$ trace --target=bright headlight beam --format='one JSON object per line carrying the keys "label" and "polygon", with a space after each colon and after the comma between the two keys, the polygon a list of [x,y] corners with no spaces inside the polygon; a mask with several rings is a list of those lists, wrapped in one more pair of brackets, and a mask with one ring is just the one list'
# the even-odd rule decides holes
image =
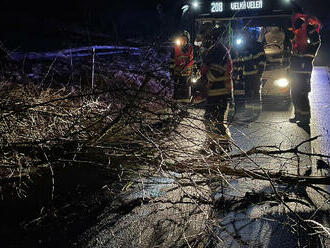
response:
{"label": "bright headlight beam", "polygon": [[289,86],[289,80],[285,78],[282,78],[274,81],[275,85],[281,88],[285,88]]}
{"label": "bright headlight beam", "polygon": [[199,6],[199,2],[195,1],[192,3],[192,5],[194,8],[198,8]]}
{"label": "bright headlight beam", "polygon": [[236,43],[237,45],[241,45],[243,42],[243,40],[239,38],[239,39],[236,40]]}

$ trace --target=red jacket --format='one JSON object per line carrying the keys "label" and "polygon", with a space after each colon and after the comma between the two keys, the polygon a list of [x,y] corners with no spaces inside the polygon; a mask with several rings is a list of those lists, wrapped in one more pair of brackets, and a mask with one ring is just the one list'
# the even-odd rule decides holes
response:
{"label": "red jacket", "polygon": [[[308,25],[312,25],[317,27],[316,28],[317,33],[319,33],[321,26],[321,22],[315,17],[300,13],[298,13],[293,16],[292,23],[294,35],[293,46],[293,51],[296,53],[301,54],[305,52],[308,48],[310,42],[310,35],[308,29]],[[296,29],[294,28],[295,23],[298,19],[302,19],[304,22],[300,28]]]}
{"label": "red jacket", "polygon": [[176,45],[174,48],[174,59],[172,67],[175,75],[186,76],[190,76],[192,73],[192,66],[193,68],[195,62],[194,59],[194,55],[193,48],[192,46],[188,44],[186,48],[184,49],[180,46]]}

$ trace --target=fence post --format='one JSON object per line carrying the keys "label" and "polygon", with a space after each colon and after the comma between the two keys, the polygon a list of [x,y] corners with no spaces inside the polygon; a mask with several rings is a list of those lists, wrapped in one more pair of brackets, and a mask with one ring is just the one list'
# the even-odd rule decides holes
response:
{"label": "fence post", "polygon": [[93,47],[92,52],[92,80],[91,84],[93,90],[94,87],[94,83],[95,67],[95,47]]}

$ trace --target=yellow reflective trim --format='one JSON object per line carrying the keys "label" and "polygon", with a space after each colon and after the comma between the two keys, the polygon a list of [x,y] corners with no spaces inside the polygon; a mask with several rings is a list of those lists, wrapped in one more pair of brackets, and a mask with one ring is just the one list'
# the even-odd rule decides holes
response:
{"label": "yellow reflective trim", "polygon": [[260,57],[261,56],[265,55],[265,53],[263,52],[261,52],[253,56],[254,59],[256,59]]}
{"label": "yellow reflective trim", "polygon": [[245,57],[243,57],[242,60],[243,61],[245,62],[246,61],[254,59],[253,58],[253,56],[251,55]]}
{"label": "yellow reflective trim", "polygon": [[297,110],[296,108],[295,113],[302,115],[309,115],[312,113],[309,111],[302,111],[298,109]]}
{"label": "yellow reflective trim", "polygon": [[191,99],[189,98],[184,98],[180,99],[174,99],[175,102],[180,103],[190,103],[191,101]]}
{"label": "yellow reflective trim", "polygon": [[234,95],[245,95],[245,90],[234,90]]}
{"label": "yellow reflective trim", "polygon": [[262,109],[261,105],[253,105],[247,104],[246,107],[246,109],[255,110],[261,110]]}
{"label": "yellow reflective trim", "polygon": [[230,90],[226,88],[222,88],[224,89],[209,89],[207,92],[208,96],[216,96],[225,95],[230,93]]}
{"label": "yellow reflective trim", "polygon": [[210,82],[214,82],[225,81],[231,79],[227,76],[222,76],[218,77],[214,76],[212,72],[209,71],[207,74],[207,78]]}
{"label": "yellow reflective trim", "polygon": [[244,71],[243,74],[244,75],[253,75],[258,73],[258,70],[254,70],[252,71],[247,71],[249,72]]}
{"label": "yellow reflective trim", "polygon": [[299,57],[303,57],[301,58],[306,57],[314,58],[315,56],[316,55],[308,54],[301,54],[303,55],[299,54],[295,54],[292,56]]}
{"label": "yellow reflective trim", "polygon": [[226,71],[226,67],[219,65],[215,64],[211,64],[210,67],[210,69],[216,70],[221,72],[225,72]]}

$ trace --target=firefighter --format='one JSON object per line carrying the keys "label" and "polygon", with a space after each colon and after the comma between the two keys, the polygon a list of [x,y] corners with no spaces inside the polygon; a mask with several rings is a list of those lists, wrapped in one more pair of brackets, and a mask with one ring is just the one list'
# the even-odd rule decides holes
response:
{"label": "firefighter", "polygon": [[231,46],[230,53],[233,65],[233,71],[232,76],[234,83],[235,96],[235,100],[237,104],[242,102],[241,97],[241,96],[245,94],[244,91],[244,86],[240,84],[240,82],[243,76],[243,69],[241,59],[239,52],[239,51],[235,46]]}
{"label": "firefighter", "polygon": [[238,51],[241,63],[242,76],[245,83],[246,96],[251,99],[256,99],[258,96],[260,88],[260,82],[262,74],[265,68],[266,62],[266,57],[264,49],[262,44],[256,40],[252,38],[249,32],[245,31],[242,36],[235,41],[239,51]]}
{"label": "firefighter", "polygon": [[218,40],[219,34],[223,31],[220,29],[216,29],[212,31],[213,35],[209,38],[212,40],[213,44],[208,50],[203,59],[202,72],[202,77],[205,81],[207,92],[207,96],[205,112],[205,122],[206,128],[209,133],[207,141],[207,146],[214,152],[222,153],[226,150],[230,150],[230,134],[226,124],[229,107],[229,104],[233,96],[232,69],[233,65],[231,59],[228,49]]}
{"label": "firefighter", "polygon": [[295,123],[303,127],[309,127],[311,114],[310,113],[310,105],[308,95],[311,90],[311,83],[310,81],[313,68],[313,62],[321,43],[319,32],[321,24],[317,18],[298,13],[293,16],[293,29],[292,52],[290,60],[291,88],[291,94],[294,107],[294,117],[290,119],[290,122]]}
{"label": "firefighter", "polygon": [[195,64],[194,59],[194,54],[193,47],[190,43],[190,35],[188,31],[183,31],[177,38],[175,42],[174,50],[172,56],[170,66],[170,70],[172,77],[174,81],[174,99],[180,102],[189,102],[191,95],[189,84],[189,77],[192,75]]}

